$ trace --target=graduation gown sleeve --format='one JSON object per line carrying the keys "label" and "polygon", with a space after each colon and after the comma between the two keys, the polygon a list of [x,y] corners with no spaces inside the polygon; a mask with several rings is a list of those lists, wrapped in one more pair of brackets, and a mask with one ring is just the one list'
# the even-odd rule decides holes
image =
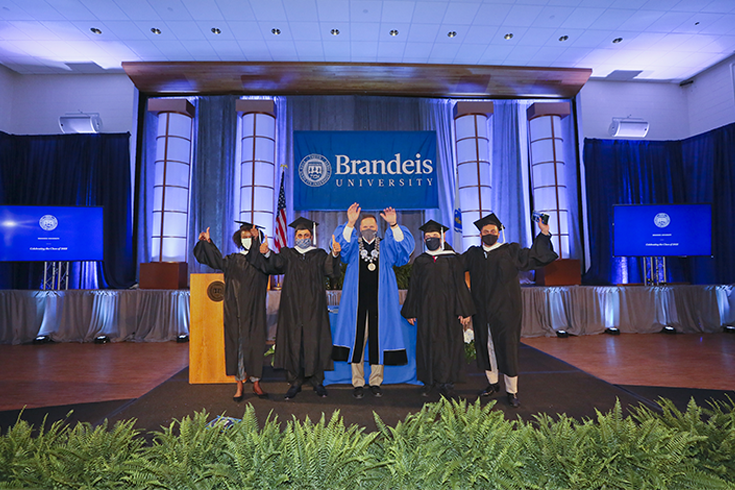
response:
{"label": "graduation gown sleeve", "polygon": [[224,262],[222,254],[213,242],[205,240],[199,240],[195,246],[193,253],[197,261],[214,269],[224,271]]}

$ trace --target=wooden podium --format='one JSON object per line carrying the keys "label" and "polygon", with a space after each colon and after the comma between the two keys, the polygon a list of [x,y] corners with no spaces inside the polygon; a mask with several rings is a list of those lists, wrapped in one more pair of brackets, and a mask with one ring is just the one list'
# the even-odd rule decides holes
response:
{"label": "wooden podium", "polygon": [[223,311],[224,287],[224,275],[219,272],[209,274],[191,274],[190,279],[189,374],[189,384],[235,383],[235,376],[227,376],[225,365]]}

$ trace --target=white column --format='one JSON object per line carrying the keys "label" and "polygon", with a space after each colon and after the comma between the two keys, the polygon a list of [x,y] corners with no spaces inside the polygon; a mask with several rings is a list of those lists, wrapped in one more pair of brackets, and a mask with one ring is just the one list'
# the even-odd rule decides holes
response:
{"label": "white column", "polygon": [[569,237],[570,231],[567,193],[574,190],[567,187],[565,176],[565,157],[563,149],[563,139],[561,129],[561,120],[570,114],[570,105],[566,102],[557,102],[553,103],[534,103],[527,110],[529,129],[531,177],[534,210],[550,215],[549,222],[553,245],[560,258],[569,258]]}
{"label": "white column", "polygon": [[480,233],[472,223],[491,212],[492,173],[491,160],[491,144],[488,133],[488,120],[493,112],[493,103],[485,101],[475,101],[473,102],[456,102],[454,112],[457,164],[457,178],[459,205],[461,210],[462,220],[463,249],[480,244]]}
{"label": "white column", "polygon": [[187,241],[189,196],[192,152],[192,122],[194,114],[194,107],[187,99],[150,99],[148,105],[148,111],[158,113],[158,129],[156,147],[152,235],[151,262],[187,262]]}
{"label": "white column", "polygon": [[236,110],[241,114],[242,120],[240,176],[240,194],[239,220],[253,223],[265,228],[265,232],[269,237],[273,236],[274,224],[274,203],[276,179],[275,153],[276,145],[275,137],[276,131],[276,109],[274,100],[255,100],[241,99],[236,102]]}

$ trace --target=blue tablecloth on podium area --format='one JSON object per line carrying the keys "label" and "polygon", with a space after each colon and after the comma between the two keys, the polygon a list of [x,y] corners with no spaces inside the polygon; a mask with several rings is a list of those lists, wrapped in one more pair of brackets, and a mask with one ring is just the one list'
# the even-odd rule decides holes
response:
{"label": "blue tablecloth on podium area", "polygon": [[[384,366],[384,379],[383,384],[393,384],[406,383],[419,385],[423,384],[416,379],[416,328],[401,317],[401,322],[404,339],[405,344],[407,348],[408,364],[403,366]],[[352,384],[352,377],[350,364],[346,362],[334,362],[334,371],[325,371],[325,378],[324,385],[339,384]],[[331,308],[329,315],[333,336],[336,323],[337,313]],[[365,362],[365,367],[366,385],[370,372],[369,362]],[[369,358],[366,349],[365,359]]]}

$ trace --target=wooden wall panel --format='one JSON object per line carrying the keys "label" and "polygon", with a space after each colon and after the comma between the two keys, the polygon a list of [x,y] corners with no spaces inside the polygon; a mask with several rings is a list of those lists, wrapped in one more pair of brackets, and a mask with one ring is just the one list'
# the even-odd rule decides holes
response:
{"label": "wooden wall panel", "polygon": [[591,69],[517,67],[501,66],[356,63],[323,63],[269,62],[265,63],[225,62],[123,62],[123,68],[138,89],[145,94],[195,94],[208,95],[225,94],[248,95],[351,95],[358,94],[436,97],[503,98],[573,98],[591,76]]}

